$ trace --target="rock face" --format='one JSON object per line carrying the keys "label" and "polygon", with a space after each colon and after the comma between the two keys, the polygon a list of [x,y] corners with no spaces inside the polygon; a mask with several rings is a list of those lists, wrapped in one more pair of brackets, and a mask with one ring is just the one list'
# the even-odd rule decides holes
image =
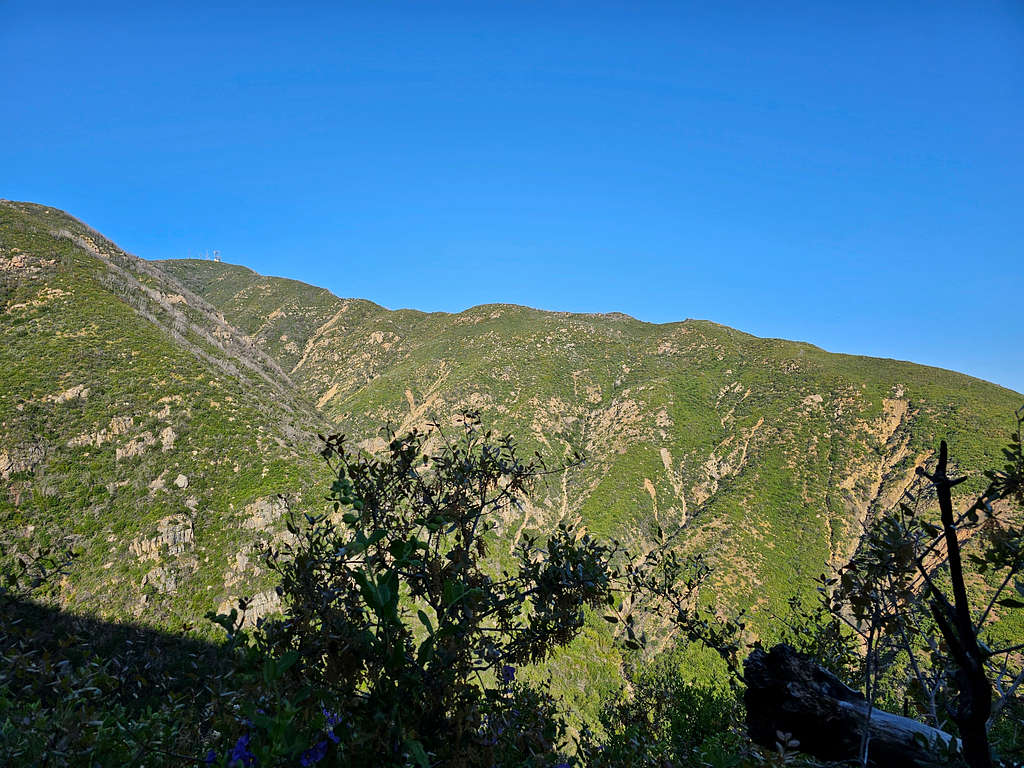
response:
{"label": "rock face", "polygon": [[151,432],[146,431],[131,440],[125,445],[116,449],[116,459],[120,460],[141,455],[149,448],[154,445],[156,441]]}
{"label": "rock face", "polygon": [[36,466],[44,460],[46,454],[45,445],[40,441],[20,446],[11,450],[0,450],[0,479],[7,480],[15,473],[31,471]]}
{"label": "rock face", "polygon": [[161,430],[159,437],[164,452],[174,449],[175,440],[177,439],[177,434],[172,427],[168,426]]}
{"label": "rock face", "polygon": [[[281,599],[274,588],[257,593],[247,600],[243,620],[243,627],[252,627],[262,618],[281,611]],[[238,610],[239,599],[235,598],[224,601],[218,607],[218,612],[227,614],[233,609]]]}
{"label": "rock face", "polygon": [[157,526],[158,531],[156,536],[151,538],[136,538],[129,544],[129,551],[141,559],[149,559],[160,560],[163,555],[172,556],[180,555],[194,546],[194,531],[193,524],[190,518],[184,515],[171,515],[160,520]]}
{"label": "rock face", "polygon": [[264,531],[271,529],[279,518],[283,516],[287,510],[287,503],[281,496],[269,496],[260,498],[244,507],[245,518],[243,522],[244,527],[251,530]]}

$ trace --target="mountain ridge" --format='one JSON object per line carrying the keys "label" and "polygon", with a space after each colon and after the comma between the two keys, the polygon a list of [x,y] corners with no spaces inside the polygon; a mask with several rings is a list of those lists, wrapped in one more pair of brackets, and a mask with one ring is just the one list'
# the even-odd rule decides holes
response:
{"label": "mountain ridge", "polygon": [[683,319],[660,322],[647,321],[617,310],[602,312],[581,312],[546,309],[524,304],[505,302],[487,302],[470,306],[460,311],[436,310],[424,310],[413,307],[390,308],[371,299],[341,296],[326,288],[294,278],[274,275],[265,275],[246,265],[229,262],[216,262],[206,259],[183,258],[179,259],[152,259],[152,263],[163,266],[205,264],[217,264],[245,270],[258,279],[282,281],[325,292],[337,300],[365,302],[380,310],[387,312],[408,312],[426,316],[457,317],[478,311],[498,309],[526,310],[558,317],[618,320],[664,329],[687,324],[703,324],[759,340],[781,342],[805,347],[826,354],[872,361],[907,364],[944,373],[950,373],[976,380],[1024,397],[1022,393],[986,379],[951,368],[925,364],[909,359],[887,357],[857,352],[836,352],[808,341],[774,336],[761,336],[705,318],[689,317]]}
{"label": "mountain ridge", "polygon": [[[0,206],[0,468],[7,490],[0,497],[0,545],[17,557],[49,543],[70,542],[83,552],[74,571],[46,599],[69,609],[161,627],[203,626],[203,613],[255,594],[254,615],[276,609],[272,584],[258,557],[259,548],[287,541],[287,513],[322,513],[328,475],[317,458],[316,432],[343,431],[369,451],[380,447],[384,423],[400,430],[448,424],[459,410],[477,410],[488,426],[517,436],[525,452],[539,451],[555,465],[580,450],[588,463],[554,475],[519,512],[510,512],[501,534],[510,542],[578,517],[593,531],[641,550],[652,545],[659,527],[680,531],[681,551],[705,553],[715,570],[707,599],[750,610],[754,632],[794,594],[813,595],[812,577],[854,552],[863,521],[895,502],[916,468],[945,436],[973,491],[984,481],[979,471],[996,465],[1020,395],[979,378],[902,361],[831,353],[807,343],[761,338],[701,319],[656,325],[625,316],[556,313],[508,304],[479,305],[457,314],[394,310],[285,278],[268,278],[242,266],[199,260],[142,261],[57,209],[3,201]],[[602,621],[590,622],[570,653],[595,686],[578,688],[570,664],[552,668],[566,688],[585,698],[599,696],[617,657]],[[1007,633],[1024,636],[1024,629],[1008,618]]]}
{"label": "mountain ridge", "polygon": [[[471,306],[459,311],[434,310],[430,311],[409,307],[389,308],[370,299],[354,297],[342,297],[327,288],[286,276],[265,275],[244,264],[193,258],[148,259],[135,257],[156,265],[189,264],[215,264],[247,271],[257,278],[287,282],[326,293],[338,300],[364,302],[386,312],[412,312],[424,315],[436,315],[457,316],[477,310],[492,308],[517,308],[559,316],[620,319],[656,327],[665,327],[688,323],[706,323],[712,326],[766,341],[777,341],[797,345],[803,345],[826,354],[884,362],[904,363],[946,373],[951,373],[977,380],[1023,397],[1023,393],[989,380],[951,368],[920,363],[909,359],[887,357],[855,352],[836,352],[803,340],[772,336],[761,336],[705,318],[688,317],[683,319],[658,322],[646,321],[616,310],[605,312],[577,312],[545,309],[522,304],[499,302],[489,302]],[[72,220],[91,233],[111,242],[103,235],[86,223],[64,210],[40,203],[0,198],[0,204],[32,206]]]}

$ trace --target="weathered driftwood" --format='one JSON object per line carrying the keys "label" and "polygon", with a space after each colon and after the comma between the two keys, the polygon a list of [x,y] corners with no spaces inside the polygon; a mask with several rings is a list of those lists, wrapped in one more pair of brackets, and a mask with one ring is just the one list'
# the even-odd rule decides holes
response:
{"label": "weathered driftwood", "polygon": [[[778,733],[786,733],[799,742],[799,750],[824,760],[853,760],[859,757],[869,706],[864,696],[842,683],[839,679],[787,645],[780,644],[767,651],[755,649],[744,663],[746,686],[745,698],[749,735],[757,743],[772,749],[778,740]],[[874,709],[870,712],[868,756],[870,766],[907,766],[911,768],[944,768],[949,765],[951,735],[909,718]]]}

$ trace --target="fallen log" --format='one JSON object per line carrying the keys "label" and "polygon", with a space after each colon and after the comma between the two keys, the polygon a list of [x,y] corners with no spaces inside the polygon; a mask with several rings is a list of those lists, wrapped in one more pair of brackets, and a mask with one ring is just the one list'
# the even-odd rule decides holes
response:
{"label": "fallen log", "polygon": [[767,651],[755,649],[744,662],[745,698],[748,731],[752,741],[773,750],[781,734],[788,734],[799,743],[798,749],[819,759],[831,761],[857,760],[860,755],[864,726],[867,721],[869,766],[907,766],[911,768],[947,768],[955,763],[960,741],[945,732],[912,719],[876,709],[869,710],[868,702],[863,695],[842,683],[839,679],[787,645],[780,644]]}

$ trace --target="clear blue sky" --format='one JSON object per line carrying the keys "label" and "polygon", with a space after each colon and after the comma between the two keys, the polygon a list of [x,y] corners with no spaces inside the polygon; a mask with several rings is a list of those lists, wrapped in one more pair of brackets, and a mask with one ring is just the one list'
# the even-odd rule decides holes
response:
{"label": "clear blue sky", "polygon": [[392,2],[259,4],[54,3],[0,0],[0,196],[65,208],[141,257],[166,259],[218,248],[227,260],[396,307],[457,311],[479,303],[508,302],[569,311],[620,311],[654,322],[703,317],[759,335],[810,341],[829,350],[901,358],[964,371],[1024,392],[1024,2],[620,2]]}

